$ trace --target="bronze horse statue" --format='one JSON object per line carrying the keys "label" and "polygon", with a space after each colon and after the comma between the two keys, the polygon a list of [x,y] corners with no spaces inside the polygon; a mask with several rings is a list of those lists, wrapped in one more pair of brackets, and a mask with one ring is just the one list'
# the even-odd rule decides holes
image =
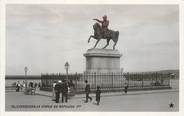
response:
{"label": "bronze horse statue", "polygon": [[119,35],[119,31],[108,30],[108,33],[107,34],[103,34],[102,31],[101,27],[99,23],[95,23],[93,26],[94,31],[94,35],[90,35],[89,40],[88,38],[88,43],[89,43],[91,38],[93,38],[97,40],[95,46],[92,48],[95,48],[100,40],[102,39],[106,39],[107,40],[107,44],[103,47],[103,49],[107,47],[109,45],[109,41],[112,39],[114,43],[113,48],[114,50],[116,45],[116,44],[118,40]]}

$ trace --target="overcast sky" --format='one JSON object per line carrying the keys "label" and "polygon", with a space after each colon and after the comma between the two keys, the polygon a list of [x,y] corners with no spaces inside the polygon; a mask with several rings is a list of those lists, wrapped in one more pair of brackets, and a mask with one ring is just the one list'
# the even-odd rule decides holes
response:
{"label": "overcast sky", "polygon": [[[169,69],[179,69],[179,11],[177,5],[7,5],[6,13],[6,31],[6,74],[24,74],[24,67],[28,66],[28,74],[38,75],[42,73],[65,73],[64,65],[67,60],[70,65],[69,73],[76,73],[74,72],[82,73],[85,69],[85,59],[83,55],[86,51],[94,45],[96,40],[92,39],[89,45],[87,42],[88,38],[93,32],[92,25],[96,22],[91,19],[96,18],[102,19],[101,18],[105,13],[110,21],[109,29],[118,30],[120,33],[118,42],[116,47],[123,55],[121,59],[121,67],[127,72],[132,72],[149,71]],[[96,48],[100,48],[105,45],[105,40],[101,40]],[[111,40],[109,48],[112,48],[113,43]]]}

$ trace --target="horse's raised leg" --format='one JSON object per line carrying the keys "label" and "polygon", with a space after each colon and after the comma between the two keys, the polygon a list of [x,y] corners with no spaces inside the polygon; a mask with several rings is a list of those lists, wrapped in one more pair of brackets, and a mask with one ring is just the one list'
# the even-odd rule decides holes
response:
{"label": "horse's raised leg", "polygon": [[95,46],[93,48],[97,47],[96,46],[100,40],[101,39],[97,39]]}
{"label": "horse's raised leg", "polygon": [[105,49],[109,44],[110,39],[107,39],[107,44],[102,48]]}
{"label": "horse's raised leg", "polygon": [[88,44],[90,41],[91,37],[95,37],[92,35],[91,34],[88,40]]}

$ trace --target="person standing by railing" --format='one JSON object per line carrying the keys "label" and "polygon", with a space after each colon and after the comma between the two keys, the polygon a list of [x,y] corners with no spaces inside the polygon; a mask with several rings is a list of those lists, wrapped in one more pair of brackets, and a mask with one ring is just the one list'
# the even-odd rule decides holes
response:
{"label": "person standing by railing", "polygon": [[128,83],[125,83],[124,90],[125,94],[127,94],[128,88]]}
{"label": "person standing by railing", "polygon": [[88,100],[89,98],[91,102],[92,101],[92,97],[89,96],[90,90],[90,85],[89,85],[87,80],[85,80],[86,85],[85,89],[86,97],[86,101],[85,101],[87,104]]}
{"label": "person standing by railing", "polygon": [[21,87],[21,85],[19,81],[18,82],[16,85],[16,92],[19,92]]}
{"label": "person standing by railing", "polygon": [[24,93],[25,91],[26,85],[24,80],[22,84],[23,90]]}
{"label": "person standing by railing", "polygon": [[68,101],[68,84],[66,80],[63,80],[62,87],[62,91],[61,89],[62,95],[62,104],[65,100],[66,104]]}
{"label": "person standing by railing", "polygon": [[55,86],[57,82],[58,81],[54,81],[52,85],[52,100],[55,101],[56,100],[55,91]]}
{"label": "person standing by railing", "polygon": [[60,95],[60,94],[62,90],[62,83],[60,79],[56,85],[55,84],[55,89],[56,99],[56,103],[59,103]]}

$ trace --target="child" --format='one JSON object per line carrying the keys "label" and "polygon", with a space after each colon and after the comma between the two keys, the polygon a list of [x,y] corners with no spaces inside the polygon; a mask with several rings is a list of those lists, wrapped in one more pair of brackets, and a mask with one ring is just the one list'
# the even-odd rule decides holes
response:
{"label": "child", "polygon": [[100,86],[97,86],[96,95],[96,99],[97,105],[99,105],[100,99],[101,89],[100,91]]}

